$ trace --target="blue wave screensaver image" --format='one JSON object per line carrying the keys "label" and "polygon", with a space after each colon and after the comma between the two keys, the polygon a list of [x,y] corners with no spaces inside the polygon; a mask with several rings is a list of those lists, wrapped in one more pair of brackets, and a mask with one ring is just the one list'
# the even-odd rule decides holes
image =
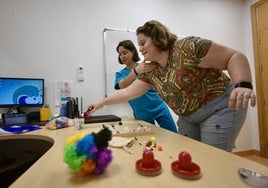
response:
{"label": "blue wave screensaver image", "polygon": [[22,105],[31,104],[42,104],[43,96],[43,87],[42,82],[41,80],[37,80],[9,79],[0,79],[0,104],[18,104]]}

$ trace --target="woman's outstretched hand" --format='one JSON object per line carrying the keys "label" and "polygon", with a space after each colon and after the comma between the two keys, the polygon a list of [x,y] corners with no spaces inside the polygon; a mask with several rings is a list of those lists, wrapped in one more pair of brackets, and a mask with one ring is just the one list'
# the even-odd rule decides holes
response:
{"label": "woman's outstretched hand", "polygon": [[95,112],[97,110],[103,107],[104,106],[102,101],[99,101],[101,102],[90,104],[88,107],[87,112],[84,112],[90,114],[91,114]]}

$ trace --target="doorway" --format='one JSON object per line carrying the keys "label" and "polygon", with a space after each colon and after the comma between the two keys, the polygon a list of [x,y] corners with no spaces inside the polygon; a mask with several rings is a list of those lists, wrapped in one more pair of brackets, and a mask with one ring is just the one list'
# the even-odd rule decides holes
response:
{"label": "doorway", "polygon": [[260,156],[263,157],[268,158],[268,99],[268,84],[264,84],[268,81],[268,51],[267,53],[268,47],[268,0],[260,0],[260,1],[251,6],[252,29],[253,33],[254,57],[255,66],[256,82],[256,92],[257,96],[258,114],[259,127],[260,149]]}

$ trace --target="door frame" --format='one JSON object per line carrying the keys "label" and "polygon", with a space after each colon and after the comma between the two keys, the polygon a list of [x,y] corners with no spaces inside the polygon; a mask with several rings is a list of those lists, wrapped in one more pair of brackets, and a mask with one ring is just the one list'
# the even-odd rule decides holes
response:
{"label": "door frame", "polygon": [[263,106],[265,105],[262,88],[263,84],[263,81],[261,75],[262,70],[262,66],[259,57],[259,50],[258,48],[259,40],[258,25],[257,10],[261,5],[268,2],[268,0],[261,0],[251,6],[251,14],[253,42],[254,58],[255,73],[256,81],[256,87],[257,105],[258,117],[259,127],[259,131],[260,151],[260,156],[267,158],[268,158],[268,142],[266,120],[267,120]]}

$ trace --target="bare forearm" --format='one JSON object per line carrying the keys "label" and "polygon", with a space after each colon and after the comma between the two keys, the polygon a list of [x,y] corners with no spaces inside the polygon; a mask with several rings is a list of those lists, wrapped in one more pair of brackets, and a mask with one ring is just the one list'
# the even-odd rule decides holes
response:
{"label": "bare forearm", "polygon": [[135,79],[136,77],[136,75],[133,70],[132,70],[130,74],[124,79],[122,79],[119,83],[120,90],[121,89],[128,87]]}
{"label": "bare forearm", "polygon": [[141,63],[137,66],[133,68],[130,74],[124,79],[119,82],[119,85],[120,89],[126,88],[127,87],[135,80],[136,76],[138,76],[140,74],[144,73],[149,72],[157,68],[157,67],[156,63],[147,63],[143,62]]}
{"label": "bare forearm", "polygon": [[120,90],[114,94],[111,95],[107,97],[102,100],[103,105],[110,105],[126,102],[130,100],[132,98],[130,98],[131,96],[127,94],[127,93],[126,89],[122,89]]}
{"label": "bare forearm", "polygon": [[125,102],[138,97],[142,95],[150,89],[151,85],[142,81],[138,80],[136,80],[128,87],[120,90],[114,94],[107,97],[100,101],[100,102],[92,104],[88,106],[88,110],[92,112],[92,113],[99,109],[100,108],[106,105],[111,105],[120,103]]}
{"label": "bare forearm", "polygon": [[129,101],[130,100],[139,97],[148,91],[151,86],[149,84],[139,80],[136,80],[128,87],[120,90],[114,94],[110,96],[109,96],[102,100],[104,106],[105,105],[109,105],[116,104]]}
{"label": "bare forearm", "polygon": [[124,102],[128,101],[130,96],[128,96],[126,91],[124,90],[126,89],[122,89],[120,90],[114,94],[107,97],[96,103],[91,104],[88,106],[88,110],[90,113],[94,113],[97,110],[101,108],[106,105],[110,105]]}

